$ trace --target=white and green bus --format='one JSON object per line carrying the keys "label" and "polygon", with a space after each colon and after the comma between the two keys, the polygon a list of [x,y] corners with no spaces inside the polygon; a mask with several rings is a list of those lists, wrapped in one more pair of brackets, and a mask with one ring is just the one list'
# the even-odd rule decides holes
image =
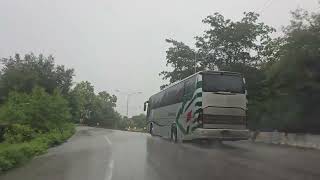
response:
{"label": "white and green bus", "polygon": [[246,117],[247,107],[247,102],[245,84],[245,80],[241,74],[235,72],[219,71],[203,71],[192,75],[167,87],[160,92],[150,97],[144,106],[147,113],[148,130],[151,135],[155,135],[170,139],[174,141],[180,141],[197,139],[218,140],[244,140],[249,138],[249,131],[247,128],[247,121]]}

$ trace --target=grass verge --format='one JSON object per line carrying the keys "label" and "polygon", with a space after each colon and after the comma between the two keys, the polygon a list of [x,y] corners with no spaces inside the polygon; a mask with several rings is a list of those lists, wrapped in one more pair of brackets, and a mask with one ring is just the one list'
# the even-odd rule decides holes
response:
{"label": "grass verge", "polygon": [[30,160],[35,156],[42,154],[46,152],[48,148],[58,145],[64,142],[74,134],[75,130],[75,126],[72,124],[67,124],[63,130],[53,130],[47,133],[37,135],[37,137],[28,142],[19,143],[13,144],[4,142],[0,144],[0,174],[8,170],[18,166]]}

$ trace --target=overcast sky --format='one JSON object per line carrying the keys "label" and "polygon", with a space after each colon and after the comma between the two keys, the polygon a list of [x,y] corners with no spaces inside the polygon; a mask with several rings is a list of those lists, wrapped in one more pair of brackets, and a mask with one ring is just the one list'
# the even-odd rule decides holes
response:
{"label": "overcast sky", "polygon": [[[126,114],[126,92],[133,92],[140,91],[144,93],[130,97],[129,115],[134,115],[142,112],[143,102],[159,90],[159,86],[164,83],[157,74],[165,69],[165,52],[168,47],[164,40],[168,38],[173,38],[191,45],[195,42],[193,37],[201,34],[205,27],[201,24],[201,20],[208,15],[218,12],[231,19],[241,19],[243,11],[253,11],[260,12],[262,21],[274,27],[280,31],[282,26],[288,24],[290,16],[289,12],[299,7],[314,11],[319,10],[317,0],[0,0],[0,57],[8,57],[17,53],[24,54],[30,52],[54,55],[58,64],[62,64],[75,69],[77,82],[87,80],[94,84],[96,91],[106,90],[119,97],[118,109],[121,114]],[[122,93],[116,92],[115,89],[121,89]]]}

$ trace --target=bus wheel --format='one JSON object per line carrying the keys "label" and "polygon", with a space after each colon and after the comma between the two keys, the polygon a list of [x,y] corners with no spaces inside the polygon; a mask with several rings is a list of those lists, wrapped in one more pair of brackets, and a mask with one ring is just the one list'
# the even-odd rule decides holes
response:
{"label": "bus wheel", "polygon": [[177,143],[178,142],[177,133],[177,129],[174,125],[171,130],[171,141],[174,141],[172,142]]}

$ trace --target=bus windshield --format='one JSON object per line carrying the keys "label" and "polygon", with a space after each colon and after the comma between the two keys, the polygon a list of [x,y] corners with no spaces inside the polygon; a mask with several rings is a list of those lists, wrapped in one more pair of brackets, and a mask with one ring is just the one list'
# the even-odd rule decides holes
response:
{"label": "bus windshield", "polygon": [[203,91],[206,92],[222,92],[241,93],[245,93],[244,83],[242,77],[240,76],[231,75],[219,74],[203,74]]}

